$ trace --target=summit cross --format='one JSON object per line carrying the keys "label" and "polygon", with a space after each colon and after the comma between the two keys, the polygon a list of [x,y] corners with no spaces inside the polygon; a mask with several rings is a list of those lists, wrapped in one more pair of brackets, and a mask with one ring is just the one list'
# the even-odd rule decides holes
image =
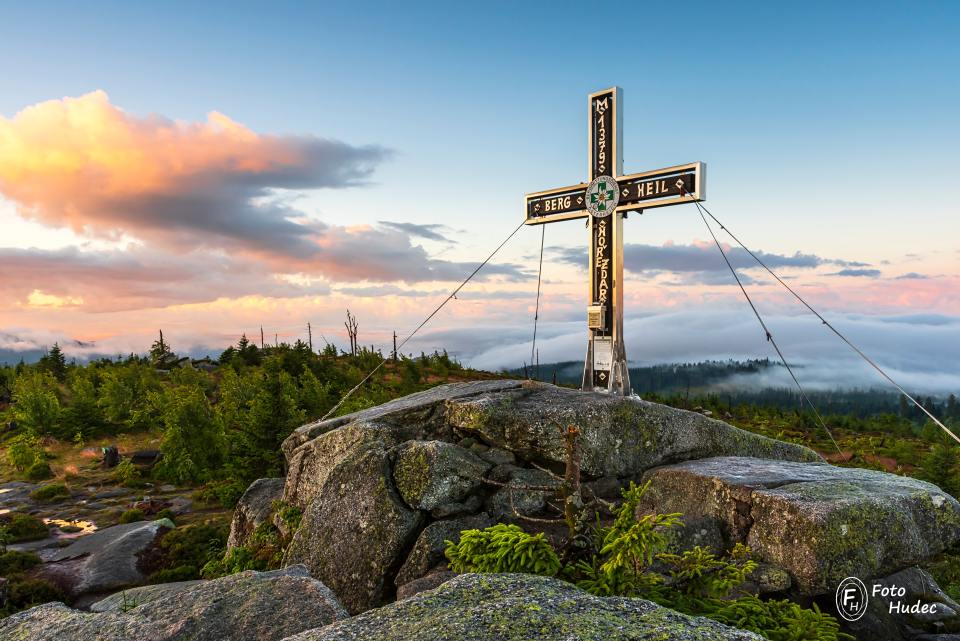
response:
{"label": "summit cross", "polygon": [[582,390],[607,392],[622,396],[630,395],[631,391],[623,333],[623,221],[629,212],[705,200],[705,163],[697,162],[623,176],[622,165],[622,89],[615,87],[588,95],[588,182],[529,194],[525,198],[526,225],[535,225],[587,217],[590,240],[589,265],[589,301],[587,309],[588,341],[582,383]]}

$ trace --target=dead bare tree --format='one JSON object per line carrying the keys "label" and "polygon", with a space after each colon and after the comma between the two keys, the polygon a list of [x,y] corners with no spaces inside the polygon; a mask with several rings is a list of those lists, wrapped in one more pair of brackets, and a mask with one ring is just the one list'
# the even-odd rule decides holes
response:
{"label": "dead bare tree", "polygon": [[[583,553],[583,548],[587,547],[591,520],[600,512],[610,514],[615,505],[597,496],[589,487],[581,485],[582,446],[580,441],[581,433],[576,425],[564,426],[554,419],[554,423],[563,435],[566,453],[564,475],[560,476],[551,470],[532,461],[527,461],[530,465],[548,475],[557,484],[547,486],[520,484],[513,482],[500,482],[485,478],[482,482],[507,489],[512,513],[518,520],[545,525],[566,524],[567,535],[563,545],[565,557],[573,557]],[[523,514],[514,505],[513,491],[535,492],[554,495],[559,500],[560,506],[547,500],[546,505],[561,516],[557,518],[538,518]],[[584,489],[589,495],[585,500]]]}
{"label": "dead bare tree", "polygon": [[355,315],[354,317],[347,308],[347,320],[344,324],[347,331],[350,344],[350,352],[352,356],[356,356],[358,347],[357,338],[358,326]]}

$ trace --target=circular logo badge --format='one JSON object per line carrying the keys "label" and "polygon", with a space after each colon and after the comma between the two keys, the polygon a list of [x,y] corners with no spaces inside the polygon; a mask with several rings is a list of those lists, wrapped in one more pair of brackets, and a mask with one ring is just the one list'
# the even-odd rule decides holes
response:
{"label": "circular logo badge", "polygon": [[862,581],[855,577],[847,577],[839,584],[836,594],[836,604],[838,613],[847,621],[856,621],[862,617],[866,611],[868,600],[868,595],[866,587]]}
{"label": "circular logo badge", "polygon": [[589,185],[586,191],[586,206],[588,210],[593,216],[602,218],[611,214],[615,209],[619,201],[619,188],[617,183],[612,177],[606,176],[600,176],[592,181]]}

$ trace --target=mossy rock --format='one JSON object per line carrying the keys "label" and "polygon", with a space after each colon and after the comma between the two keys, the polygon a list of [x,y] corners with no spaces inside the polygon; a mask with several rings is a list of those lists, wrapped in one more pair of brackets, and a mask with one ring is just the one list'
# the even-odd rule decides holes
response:
{"label": "mossy rock", "polygon": [[702,415],[636,399],[567,389],[545,384],[536,384],[476,397],[449,400],[446,404],[446,418],[460,433],[512,452],[520,458],[563,466],[566,460],[565,429],[571,425],[579,428],[582,453],[581,471],[589,477],[598,478],[605,476],[629,477],[666,463],[717,456],[749,456],[792,461],[821,461],[820,456],[808,448],[779,441],[745,431]]}
{"label": "mossy rock", "polygon": [[407,505],[415,509],[428,511],[444,504],[460,502],[481,486],[483,475],[493,466],[472,452],[459,446],[441,441],[409,441],[398,448],[393,472],[397,489]]}
{"label": "mossy rock", "polygon": [[441,641],[551,641],[563,639],[602,641],[632,641],[638,639],[665,641],[763,641],[759,635],[729,627],[705,618],[688,616],[641,599],[594,597],[568,583],[556,579],[524,574],[463,574],[444,583],[438,588],[424,592],[382,608],[291,637],[288,641],[411,641],[425,639]]}
{"label": "mossy rock", "polygon": [[935,485],[906,477],[871,470],[837,467],[823,463],[801,463],[741,457],[720,457],[660,467],[644,476],[653,481],[639,509],[683,513],[685,519],[712,519],[718,524],[730,545],[740,541],[749,545],[760,559],[787,570],[800,594],[812,595],[832,593],[840,581],[849,575],[867,578],[886,575],[933,557],[960,541],[960,503]]}

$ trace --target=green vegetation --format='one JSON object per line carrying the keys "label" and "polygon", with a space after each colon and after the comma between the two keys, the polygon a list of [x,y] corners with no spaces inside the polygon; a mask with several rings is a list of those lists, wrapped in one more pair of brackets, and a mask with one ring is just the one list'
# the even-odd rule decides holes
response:
{"label": "green vegetation", "polygon": [[120,484],[129,487],[138,487],[142,485],[142,476],[140,470],[128,459],[124,459],[118,464],[114,470],[114,478]]}
{"label": "green vegetation", "polygon": [[[73,443],[80,449],[92,440],[131,434],[158,441],[162,456],[152,468],[124,460],[113,472],[113,481],[128,487],[167,482],[196,487],[198,500],[210,506],[232,507],[254,479],[282,474],[283,460],[279,445],[295,428],[326,413],[382,359],[382,353],[358,346],[348,355],[329,345],[318,354],[302,342],[258,347],[245,337],[222,353],[218,361],[179,358],[164,338],[155,341],[148,355],[99,360],[83,365],[68,362],[56,344],[37,364],[0,367],[0,423],[11,426],[0,438],[6,463],[18,477],[31,480],[61,478],[67,472],[53,455],[60,443]],[[465,369],[442,352],[388,361],[338,412],[347,413],[447,382],[494,376]],[[47,501],[67,495],[41,494]]]}
{"label": "green vegetation", "polygon": [[159,543],[157,556],[153,558],[149,573],[149,583],[162,583],[175,581],[192,580],[201,578],[201,571],[207,564],[220,558],[224,552],[228,531],[227,525],[220,523],[201,523],[173,529],[165,534]]}
{"label": "green vegetation", "polygon": [[211,560],[201,570],[201,576],[206,579],[210,579],[224,576],[247,570],[255,570],[260,571],[279,568],[282,563],[283,553],[289,543],[292,532],[285,536],[280,533],[269,519],[257,527],[249,538],[245,545],[233,548],[227,552],[225,556]]}
{"label": "green vegetation", "polygon": [[937,583],[949,596],[955,600],[960,600],[960,554],[956,553],[946,553],[930,566],[929,570],[934,577]]}
{"label": "green vegetation", "polygon": [[446,542],[447,546],[445,553],[449,561],[450,569],[457,573],[474,572],[518,572],[552,576],[556,575],[561,566],[558,556],[542,533],[535,535],[528,534],[516,525],[497,524],[482,531],[470,530],[462,533],[459,543]]}
{"label": "green vegetation", "polygon": [[42,486],[30,493],[31,498],[39,502],[52,502],[61,499],[70,497],[70,490],[62,483],[52,483]]}
{"label": "green vegetation", "polygon": [[[30,514],[13,512],[0,516],[0,525],[6,529],[7,537],[7,543],[16,543],[37,540],[45,538],[48,534],[49,530],[47,525],[39,518]],[[4,576],[1,571],[0,576]]]}
{"label": "green vegetation", "polygon": [[134,508],[123,512],[119,518],[119,524],[126,524],[142,521],[146,518],[142,509]]}
{"label": "green vegetation", "polygon": [[636,509],[649,484],[639,487],[632,483],[623,493],[624,501],[616,508],[610,525],[595,527],[592,545],[562,566],[559,557],[542,534],[530,535],[514,525],[498,524],[482,531],[470,530],[462,532],[459,544],[447,541],[446,554],[454,571],[497,572],[525,572],[560,577],[597,596],[624,596],[645,598],[687,614],[706,617],[760,634],[772,641],[834,641],[854,638],[841,632],[837,620],[813,606],[810,610],[788,600],[763,600],[756,595],[742,591],[745,580],[758,566],[750,557],[750,549],[739,544],[723,559],[700,547],[677,554],[668,552],[667,531],[680,525],[680,514],[648,514],[636,519]]}
{"label": "green vegetation", "polygon": [[273,511],[282,522],[287,532],[294,532],[299,527],[302,517],[302,511],[299,507],[290,505],[282,501],[275,501],[271,507]]}
{"label": "green vegetation", "polygon": [[32,469],[34,466],[45,462],[44,453],[38,437],[29,432],[17,435],[8,441],[7,448],[7,459],[10,465],[16,469],[22,471]]}
{"label": "green vegetation", "polygon": [[25,573],[30,569],[41,562],[36,554],[4,550],[0,554],[0,576],[4,576],[8,582],[8,599],[6,605],[0,609],[0,617],[6,616],[15,612],[52,601],[66,601],[65,595],[55,586],[46,580],[27,578]]}

